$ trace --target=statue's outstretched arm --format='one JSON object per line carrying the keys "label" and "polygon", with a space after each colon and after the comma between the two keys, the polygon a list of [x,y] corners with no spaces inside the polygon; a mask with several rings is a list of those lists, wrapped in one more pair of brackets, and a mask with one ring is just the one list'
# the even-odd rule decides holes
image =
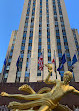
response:
{"label": "statue's outstretched arm", "polygon": [[5,92],[2,92],[1,95],[2,96],[13,98],[23,100],[36,100],[42,98],[42,94],[34,94],[28,95],[16,94],[9,94]]}
{"label": "statue's outstretched arm", "polygon": [[49,79],[51,75],[51,73],[50,71],[47,77],[44,82],[47,84],[56,84],[56,80],[53,80],[53,81]]}
{"label": "statue's outstretched arm", "polygon": [[48,67],[49,73],[47,77],[44,82],[47,84],[56,84],[56,80],[53,81],[51,80],[50,79],[51,74],[53,70],[52,65],[53,64],[45,64],[46,67]]}

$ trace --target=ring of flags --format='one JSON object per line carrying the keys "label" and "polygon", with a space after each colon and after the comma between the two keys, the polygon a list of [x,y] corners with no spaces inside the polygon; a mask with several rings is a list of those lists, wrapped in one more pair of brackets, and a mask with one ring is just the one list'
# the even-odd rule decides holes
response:
{"label": "ring of flags", "polygon": [[[51,63],[53,63],[55,66],[54,70],[55,68],[55,73],[57,71],[61,71],[61,70],[66,62],[68,61],[66,61],[66,57],[65,53],[62,55],[59,66],[56,70],[56,61],[55,54],[54,52],[54,57]],[[44,60],[43,53],[41,53],[41,54],[38,61],[39,67],[40,70],[43,71],[44,65]],[[73,72],[74,65],[73,67],[73,65],[78,61],[77,56],[75,53],[74,55],[71,62],[71,69],[70,67],[69,71]],[[17,62],[16,61],[17,71],[19,69],[18,65],[19,66],[20,57],[19,55]],[[29,58],[29,64],[31,63],[31,58]],[[6,60],[5,58],[4,65],[6,65]],[[30,65],[29,65],[28,70],[30,69]],[[30,71],[28,71],[28,72],[29,72]]]}
{"label": "ring of flags", "polygon": [[[64,53],[61,58],[59,66],[57,69],[57,71],[61,71],[61,70],[66,62],[68,61],[66,61],[66,57],[65,53]],[[41,70],[42,71],[44,66],[43,63],[43,57],[42,52],[41,54],[38,61],[40,71]],[[71,67],[70,71],[74,68],[73,65],[78,61],[77,58],[76,54],[74,54],[74,55],[71,62]],[[54,57],[52,61],[53,64],[56,65],[55,55],[54,53]]]}

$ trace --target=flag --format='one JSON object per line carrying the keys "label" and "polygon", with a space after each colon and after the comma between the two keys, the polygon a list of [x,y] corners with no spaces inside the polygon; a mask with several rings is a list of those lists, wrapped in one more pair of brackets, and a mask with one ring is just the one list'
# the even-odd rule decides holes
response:
{"label": "flag", "polygon": [[19,66],[17,65],[19,65],[20,57],[19,55],[17,62],[16,61],[17,70],[19,70]]}
{"label": "flag", "polygon": [[61,64],[57,70],[58,71],[59,71],[63,68],[63,64]]}
{"label": "flag", "polygon": [[27,71],[29,74],[30,70],[31,58],[29,54],[29,58],[28,67]]}
{"label": "flag", "polygon": [[61,59],[63,65],[66,61],[65,53],[64,53]]}
{"label": "flag", "polygon": [[53,58],[52,63],[55,64],[55,58]]}
{"label": "flag", "polygon": [[70,65],[74,65],[78,60],[77,59],[77,57],[75,53],[72,60],[72,64]]}
{"label": "flag", "polygon": [[43,63],[43,57],[42,52],[41,54],[38,61],[39,67],[40,70],[43,71],[43,66],[44,68]]}
{"label": "flag", "polygon": [[57,63],[56,62],[55,53],[55,49],[54,51],[54,57],[52,61],[53,64]]}
{"label": "flag", "polygon": [[4,61],[4,66],[6,66],[6,57]]}
{"label": "flag", "polygon": [[4,61],[4,66],[6,66],[7,61],[9,54],[9,52],[8,52],[6,57]]}
{"label": "flag", "polygon": [[16,61],[16,66],[18,66],[20,60],[20,56],[19,55],[17,62]]}
{"label": "flag", "polygon": [[25,77],[29,77],[29,73],[27,72],[25,72]]}
{"label": "flag", "polygon": [[55,53],[55,49],[54,51],[54,57],[52,61],[52,62],[54,65],[54,70],[56,73],[56,62]]}
{"label": "flag", "polygon": [[61,59],[61,62],[58,69],[56,70],[59,71],[63,68],[64,63],[65,65],[66,60],[65,53],[64,53]]}
{"label": "flag", "polygon": [[71,72],[73,72],[74,67],[72,65],[71,68],[68,70]]}

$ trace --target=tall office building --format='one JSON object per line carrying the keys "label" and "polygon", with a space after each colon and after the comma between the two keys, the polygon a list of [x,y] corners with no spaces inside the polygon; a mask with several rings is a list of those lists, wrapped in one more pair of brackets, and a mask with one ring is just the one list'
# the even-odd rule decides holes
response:
{"label": "tall office building", "polygon": [[[66,56],[67,62],[65,63],[63,68],[58,72],[58,70],[55,74],[54,69],[50,79],[54,80],[55,78],[62,80],[62,75],[61,77],[60,74],[61,72],[61,75],[66,71],[71,69],[71,61],[75,53],[76,47],[75,42],[72,31],[70,27],[70,26],[67,13],[66,10],[64,0],[25,0],[23,9],[20,23],[15,42],[15,46],[13,43],[13,41],[10,41],[11,46],[11,50],[9,50],[9,53],[6,65],[2,72],[2,81],[7,82],[36,82],[42,80],[44,80],[48,74],[48,70],[45,66],[42,72],[41,70],[40,72],[39,67],[38,60],[41,54],[42,50],[44,51],[43,55],[44,59],[44,64],[51,63],[54,57],[54,53],[55,54],[56,60],[56,68],[58,68],[61,61],[62,56],[65,52]],[[74,66],[73,72],[74,78],[73,80],[78,81],[79,81],[78,73],[79,69],[79,67],[78,69],[79,64],[77,61],[77,65]],[[16,66],[17,60],[19,60],[18,63],[18,67]],[[30,69],[28,69],[29,65],[30,63]],[[8,67],[8,71],[7,69]],[[76,69],[77,67],[77,71]]]}

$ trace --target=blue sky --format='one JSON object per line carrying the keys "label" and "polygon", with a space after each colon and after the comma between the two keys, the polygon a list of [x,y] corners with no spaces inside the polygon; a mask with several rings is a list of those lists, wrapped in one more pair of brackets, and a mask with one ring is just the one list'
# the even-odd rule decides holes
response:
{"label": "blue sky", "polygon": [[[12,31],[15,30],[17,30],[19,26],[21,15],[23,7],[24,1],[25,0],[0,0],[0,72],[1,72],[3,64],[5,58],[9,43]],[[64,0],[65,2],[68,15],[68,16],[70,23],[71,28],[75,28],[79,30],[79,0]]]}

